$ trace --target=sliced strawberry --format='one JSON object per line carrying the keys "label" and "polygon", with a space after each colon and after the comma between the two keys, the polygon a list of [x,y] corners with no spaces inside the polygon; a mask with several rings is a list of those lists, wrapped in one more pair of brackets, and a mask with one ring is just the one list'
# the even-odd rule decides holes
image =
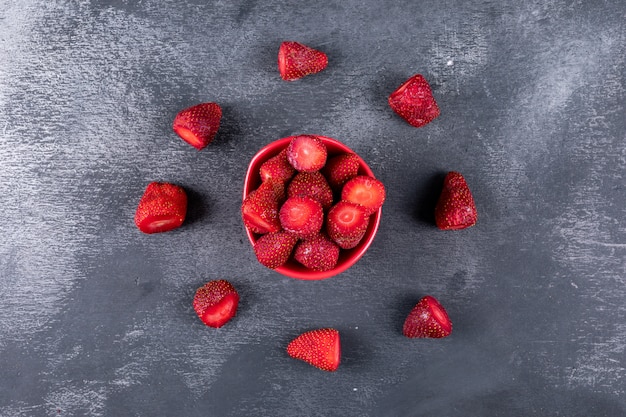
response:
{"label": "sliced strawberry", "polygon": [[302,197],[297,196],[288,198],[282,206],[279,213],[280,223],[283,229],[291,233],[300,238],[304,238],[312,236],[320,232],[324,219],[323,207],[318,201],[311,197],[306,196]]}
{"label": "sliced strawberry", "polygon": [[445,176],[443,188],[435,209],[435,219],[437,227],[443,230],[458,230],[467,228],[474,225],[477,220],[477,212],[473,197],[464,177],[459,172],[450,172]]}
{"label": "sliced strawberry", "polygon": [[349,201],[360,205],[364,207],[368,215],[373,213],[379,209],[384,203],[386,196],[385,188],[381,181],[369,176],[356,176],[345,183],[342,189],[341,196],[342,200]]}
{"label": "sliced strawberry", "polygon": [[216,328],[220,328],[233,317],[235,316],[237,309],[239,300],[239,296],[236,290],[231,283],[225,280],[215,280],[207,283],[196,291],[193,302],[193,306],[199,318],[208,326]]}
{"label": "sliced strawberry", "polygon": [[441,304],[433,296],[425,296],[416,304],[405,320],[403,327],[403,333],[406,337],[413,338],[442,338],[450,335],[452,328],[452,324],[447,313]]}
{"label": "sliced strawberry", "polygon": [[333,193],[326,179],[319,170],[314,172],[298,172],[289,184],[287,191],[288,197],[301,196],[308,196],[313,198],[320,202],[325,210],[329,208],[333,203]]}
{"label": "sliced strawberry", "polygon": [[323,328],[309,331],[300,335],[290,342],[287,348],[287,352],[290,357],[301,360],[322,370],[332,372],[337,370],[340,363],[341,352],[339,332],[335,329],[329,328]]}
{"label": "sliced strawberry", "polygon": [[318,137],[311,135],[301,135],[293,138],[290,142],[287,148],[287,157],[290,164],[298,171],[302,171],[311,172],[320,170],[326,164],[327,156],[327,150],[325,145]]}
{"label": "sliced strawberry", "polygon": [[289,258],[298,239],[294,235],[283,231],[273,233],[269,233],[262,236],[257,240],[254,246],[254,252],[259,262],[263,265],[271,269],[274,269],[285,264]]}
{"label": "sliced strawberry", "polygon": [[334,268],[337,264],[340,252],[340,248],[324,234],[321,233],[313,237],[300,242],[296,247],[294,253],[294,259],[309,269],[316,271],[327,271]]}
{"label": "sliced strawberry", "polygon": [[287,41],[281,44],[278,54],[278,69],[283,80],[292,81],[311,74],[317,73],[325,69],[328,64],[328,59],[326,54],[320,51],[297,42]]}
{"label": "sliced strawberry", "polygon": [[287,159],[287,150],[285,149],[277,155],[269,159],[262,164],[259,171],[262,182],[270,179],[279,180],[277,181],[285,182],[289,181],[295,173],[295,169],[291,165]]}
{"label": "sliced strawberry", "polygon": [[326,230],[329,237],[343,249],[351,249],[358,245],[366,232],[369,222],[369,218],[363,206],[347,201],[340,201],[331,208],[328,213]]}
{"label": "sliced strawberry", "polygon": [[332,189],[336,190],[340,190],[344,183],[350,179],[358,175],[360,164],[359,157],[353,153],[345,153],[347,154],[342,154],[329,158],[325,166],[322,171]]}
{"label": "sliced strawberry", "polygon": [[415,127],[421,127],[427,124],[439,116],[440,111],[432,94],[431,87],[422,75],[416,74],[403,83],[400,87],[389,96],[388,101],[391,108],[411,125]]}
{"label": "sliced strawberry", "polygon": [[186,215],[187,205],[187,195],[182,187],[169,183],[153,182],[148,185],[143,194],[137,207],[134,219],[136,226],[143,232],[148,234],[164,232],[177,228],[183,224]]}
{"label": "sliced strawberry", "polygon": [[215,103],[201,103],[182,110],[176,116],[173,123],[173,130],[185,141],[198,150],[202,149],[212,142],[219,128],[222,114],[221,107]]}
{"label": "sliced strawberry", "polygon": [[279,215],[279,207],[285,196],[285,191],[283,183],[275,180],[267,180],[260,185],[257,189],[253,191],[244,199],[241,210],[244,223],[252,232],[261,234],[271,232],[276,232],[281,230]]}

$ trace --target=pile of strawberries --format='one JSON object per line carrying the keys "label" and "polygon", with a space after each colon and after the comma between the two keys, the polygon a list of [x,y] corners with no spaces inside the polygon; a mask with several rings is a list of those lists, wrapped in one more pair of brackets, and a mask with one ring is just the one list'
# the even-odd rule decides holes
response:
{"label": "pile of strawberries", "polygon": [[[277,268],[292,258],[313,271],[324,271],[334,268],[338,261],[341,250],[351,249],[358,245],[367,229],[371,215],[381,208],[386,198],[385,186],[378,180],[368,175],[359,175],[359,158],[353,153],[329,156],[323,141],[315,135],[294,136],[286,148],[263,164],[260,169],[261,184],[244,199],[240,212],[246,227],[260,236],[253,248],[260,263],[270,268]],[[138,205],[135,215],[135,225],[143,232],[149,234],[165,232],[180,227],[184,222],[187,209],[187,197],[183,188],[175,184],[154,182],[148,185]],[[463,176],[457,172],[448,172],[435,211],[436,226],[443,230],[458,230],[473,226],[478,218],[472,195]],[[428,83],[422,75],[418,74],[411,77],[389,96],[388,102],[392,110],[414,127],[422,127],[438,117],[440,112]],[[288,355],[327,371],[336,371],[340,362],[341,352],[339,332],[331,327],[305,332],[290,342],[286,349]],[[237,312],[239,295],[234,286],[226,280],[215,280],[207,283],[196,291],[192,305],[198,316],[207,326],[218,328],[226,324]],[[184,141],[199,150],[209,145],[217,134],[222,114],[221,107],[215,103],[201,103],[183,110],[174,118],[173,129]],[[443,306],[433,296],[424,296],[414,307],[405,319],[402,333],[409,338],[440,338],[448,336],[452,330],[452,324]],[[325,53],[296,42],[282,42],[278,55],[278,69],[283,80],[291,81],[322,71],[329,63]]]}

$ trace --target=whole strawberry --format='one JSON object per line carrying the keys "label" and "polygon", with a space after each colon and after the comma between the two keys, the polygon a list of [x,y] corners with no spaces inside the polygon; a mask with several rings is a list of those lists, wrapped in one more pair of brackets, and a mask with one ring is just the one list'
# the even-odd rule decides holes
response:
{"label": "whole strawberry", "polygon": [[216,135],[219,128],[222,115],[222,109],[217,103],[201,103],[182,110],[176,116],[173,122],[173,130],[186,142],[195,148],[201,150],[211,143]]}
{"label": "whole strawberry", "polygon": [[258,261],[263,265],[271,269],[275,269],[285,264],[288,260],[298,240],[295,236],[290,233],[283,231],[273,233],[269,233],[262,236],[254,243],[254,251]]}
{"label": "whole strawberry", "polygon": [[278,68],[282,79],[288,81],[296,80],[308,75],[320,72],[326,68],[328,64],[328,59],[326,54],[318,50],[309,47],[300,43],[291,41],[286,41],[281,44],[278,54]]}
{"label": "whole strawberry", "polygon": [[403,326],[403,333],[406,337],[413,338],[440,338],[447,337],[452,332],[452,324],[447,313],[441,304],[433,297],[428,295],[422,298],[415,306],[409,314],[406,319]]}
{"label": "whole strawberry", "polygon": [[435,209],[435,219],[437,227],[442,230],[458,230],[467,228],[474,225],[477,220],[477,212],[473,197],[464,177],[459,172],[450,172],[445,176],[443,188]]}
{"label": "whole strawberry", "polygon": [[340,247],[332,241],[325,234],[321,233],[313,237],[302,241],[296,246],[294,253],[294,259],[304,266],[315,271],[327,271],[334,268],[337,264],[340,253]]}
{"label": "whole strawberry", "polygon": [[411,125],[415,127],[421,127],[429,123],[440,115],[440,111],[432,94],[431,87],[422,75],[416,74],[403,83],[402,85],[389,96],[388,101],[391,108]]}
{"label": "whole strawberry", "polygon": [[174,184],[158,182],[151,182],[146,188],[136,210],[134,221],[139,230],[147,234],[164,232],[180,227],[185,220],[187,208],[187,196],[183,188]]}
{"label": "whole strawberry", "polygon": [[339,332],[335,329],[329,328],[323,328],[309,331],[302,334],[290,342],[287,348],[287,352],[290,357],[301,360],[320,369],[331,372],[336,371],[340,363],[341,352]]}
{"label": "whole strawberry", "polygon": [[208,326],[216,328],[220,328],[232,318],[236,313],[239,300],[239,296],[236,290],[231,283],[225,280],[215,280],[207,283],[196,291],[193,302],[194,309],[200,319]]}
{"label": "whole strawberry", "polygon": [[341,187],[350,179],[358,175],[358,173],[360,166],[360,161],[358,156],[353,153],[344,153],[332,157],[328,159],[325,166],[322,170],[329,184],[333,190],[341,190]]}
{"label": "whole strawberry", "polygon": [[333,203],[333,192],[323,174],[319,171],[313,172],[299,172],[291,181],[287,189],[287,197],[308,196],[313,198],[320,202],[324,210],[328,209]]}

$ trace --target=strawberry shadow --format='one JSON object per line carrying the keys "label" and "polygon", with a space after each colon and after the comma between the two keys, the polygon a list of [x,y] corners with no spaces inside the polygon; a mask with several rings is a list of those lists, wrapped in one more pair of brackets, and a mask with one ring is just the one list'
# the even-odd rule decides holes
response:
{"label": "strawberry shadow", "polygon": [[375,78],[369,89],[369,95],[368,100],[380,111],[388,111],[389,117],[395,114],[391,108],[389,107],[388,100],[389,95],[399,87],[411,75],[390,71],[392,72],[385,72],[379,72],[380,77]]}
{"label": "strawberry shadow", "polygon": [[396,303],[393,304],[394,312],[391,318],[394,324],[394,328],[399,335],[402,335],[403,327],[405,321],[407,317],[411,311],[419,301],[425,294],[419,295],[412,295],[405,295]]}
{"label": "strawberry shadow", "polygon": [[413,212],[413,216],[417,221],[433,225],[435,225],[435,208],[442,189],[446,172],[441,171],[433,175],[425,182],[423,184],[419,184],[415,193],[415,197],[412,202]]}
{"label": "strawberry shadow", "polygon": [[220,126],[216,135],[213,141],[209,146],[218,147],[229,144],[230,142],[242,137],[241,118],[240,113],[236,110],[236,106],[220,103],[222,111],[222,117],[220,121]]}
{"label": "strawberry shadow", "polygon": [[190,225],[198,222],[204,218],[210,210],[209,210],[212,204],[207,197],[193,189],[184,186],[188,201],[187,208],[187,214],[185,218],[185,224]]}
{"label": "strawberry shadow", "polygon": [[363,331],[352,328],[340,328],[341,346],[341,360],[340,369],[343,367],[355,368],[364,367],[371,362],[371,349],[368,348],[369,344],[362,336]]}

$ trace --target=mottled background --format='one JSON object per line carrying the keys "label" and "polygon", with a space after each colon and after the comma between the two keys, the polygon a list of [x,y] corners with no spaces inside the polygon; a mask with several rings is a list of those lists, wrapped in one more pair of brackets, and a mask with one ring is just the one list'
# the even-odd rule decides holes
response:
{"label": "mottled background", "polygon": [[[625,126],[626,8],[623,0],[415,1],[338,0],[308,4],[296,1],[102,0],[0,0],[0,417],[53,416],[568,416],[626,416],[626,130]],[[349,271],[326,281],[304,282],[284,277],[257,264],[238,217],[244,173],[251,156],[267,142],[295,133],[317,133],[337,138],[362,155],[389,190],[380,230],[368,254]],[[185,186],[190,196],[189,218],[183,228],[161,235],[142,235],[132,222],[136,204],[149,181],[169,181]],[[451,170],[463,172],[478,204],[479,222],[474,228],[444,233],[434,227],[432,211],[444,173]],[[387,107],[386,97],[414,72],[426,75],[442,110],[441,117],[422,129],[411,128]],[[325,373],[286,356],[285,344],[303,330],[333,326],[342,332],[343,362],[337,373]],[[239,315],[222,330],[207,329],[197,318],[190,303],[197,286],[216,278],[228,278],[241,292]],[[225,109],[220,131],[212,145],[198,153],[170,130],[179,109],[204,101],[217,101]],[[426,293],[442,301],[455,324],[452,336],[442,340],[412,340],[402,337],[401,324],[413,304]],[[282,40],[296,40],[327,52],[330,62],[326,71],[292,83],[281,81],[276,68],[276,51]]]}

